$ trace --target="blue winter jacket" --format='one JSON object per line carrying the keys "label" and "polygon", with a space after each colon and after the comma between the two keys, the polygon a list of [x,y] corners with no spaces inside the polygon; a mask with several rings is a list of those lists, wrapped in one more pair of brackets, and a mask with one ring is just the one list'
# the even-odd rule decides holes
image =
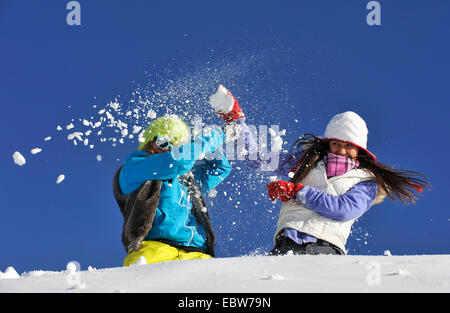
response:
{"label": "blue winter jacket", "polygon": [[221,129],[214,129],[207,135],[197,136],[192,142],[176,147],[165,153],[151,155],[142,151],[136,151],[130,154],[126,159],[119,175],[119,183],[123,193],[128,194],[139,188],[148,180],[162,180],[159,204],[154,218],[152,228],[144,240],[161,239],[169,240],[179,245],[202,248],[206,249],[206,233],[204,229],[196,220],[192,212],[192,206],[187,188],[180,182],[179,177],[191,170],[202,192],[207,193],[223,181],[231,171],[231,167],[222,150],[221,146],[225,139],[225,135]]}

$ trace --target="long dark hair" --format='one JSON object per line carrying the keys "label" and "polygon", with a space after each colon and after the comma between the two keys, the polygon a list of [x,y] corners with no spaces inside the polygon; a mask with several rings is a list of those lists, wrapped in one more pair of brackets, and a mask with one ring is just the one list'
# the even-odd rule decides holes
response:
{"label": "long dark hair", "polygon": [[[397,198],[403,203],[415,203],[417,192],[421,192],[424,188],[429,189],[431,186],[426,178],[423,174],[409,170],[399,170],[375,161],[372,157],[361,148],[357,159],[360,163],[359,168],[364,170],[371,174],[378,185],[380,191],[384,193],[395,202]],[[289,153],[289,156],[285,162],[289,162],[297,159],[295,175],[290,180],[294,183],[299,183],[306,177],[312,168],[330,152],[328,140],[321,139],[311,134],[305,134],[294,142]],[[293,152],[294,148],[297,151]]]}

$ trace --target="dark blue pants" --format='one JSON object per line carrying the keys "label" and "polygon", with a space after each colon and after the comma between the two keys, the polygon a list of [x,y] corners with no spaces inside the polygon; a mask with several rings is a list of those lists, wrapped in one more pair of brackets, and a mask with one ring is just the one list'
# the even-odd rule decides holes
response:
{"label": "dark blue pants", "polygon": [[300,245],[291,239],[283,236],[279,236],[276,243],[275,247],[270,251],[270,255],[286,255],[290,250],[295,255],[317,255],[321,254],[332,255],[344,255],[343,251],[337,247],[325,241],[318,239],[317,242],[310,242],[304,243]]}

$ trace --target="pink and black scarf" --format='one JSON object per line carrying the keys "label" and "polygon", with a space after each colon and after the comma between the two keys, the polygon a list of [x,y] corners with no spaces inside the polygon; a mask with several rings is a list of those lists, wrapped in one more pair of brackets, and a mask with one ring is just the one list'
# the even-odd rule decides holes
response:
{"label": "pink and black scarf", "polygon": [[328,154],[324,159],[327,171],[327,179],[335,176],[342,175],[351,170],[358,167],[361,163],[357,160],[356,160],[342,156],[331,153]]}

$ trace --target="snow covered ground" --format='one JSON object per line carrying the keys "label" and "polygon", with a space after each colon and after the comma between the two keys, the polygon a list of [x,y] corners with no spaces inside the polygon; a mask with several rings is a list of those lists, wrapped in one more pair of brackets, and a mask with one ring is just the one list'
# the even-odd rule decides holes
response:
{"label": "snow covered ground", "polygon": [[61,272],[35,271],[17,274],[12,267],[0,275],[0,292],[48,292],[117,293],[140,292],[177,293],[270,293],[333,292],[450,292],[450,255],[386,256],[288,256],[275,257],[269,256],[247,256],[241,257],[167,262],[145,265],[137,265],[127,268],[90,269],[86,271],[77,271],[73,263]]}

